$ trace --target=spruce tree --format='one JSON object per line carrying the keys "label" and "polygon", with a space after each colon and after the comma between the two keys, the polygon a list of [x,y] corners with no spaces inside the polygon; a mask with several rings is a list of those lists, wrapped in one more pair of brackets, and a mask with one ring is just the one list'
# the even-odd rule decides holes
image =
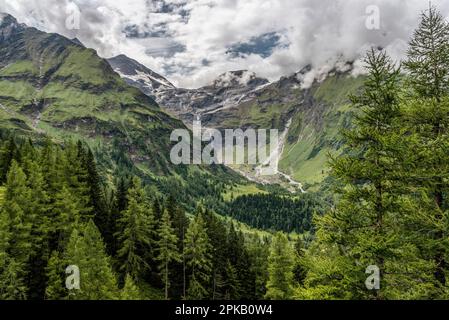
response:
{"label": "spruce tree", "polygon": [[125,283],[120,293],[120,300],[142,300],[142,296],[138,288],[135,284],[131,277],[132,276],[126,275],[125,279]]}
{"label": "spruce tree", "polygon": [[54,219],[51,223],[53,226],[55,238],[57,242],[54,248],[62,252],[65,248],[74,228],[77,227],[80,222],[80,216],[78,198],[64,185],[60,191],[55,195],[52,207],[52,212]]}
{"label": "spruce tree", "polygon": [[118,290],[116,280],[110,264],[110,259],[106,253],[104,244],[99,231],[91,219],[83,229],[81,234],[77,229],[74,229],[71,236],[64,255],[64,261],[67,266],[74,265],[78,267],[80,271],[80,290],[74,289],[70,291],[68,298],[78,300],[107,300],[116,299]]}
{"label": "spruce tree", "polygon": [[231,264],[229,260],[226,263],[225,268],[223,284],[224,298],[226,300],[236,300],[240,298],[241,289],[236,268]]}
{"label": "spruce tree", "polygon": [[85,157],[86,159],[85,151],[81,144],[68,143],[60,160],[63,167],[63,171],[65,174],[67,185],[77,198],[78,209],[82,223],[87,223],[94,215],[91,198],[90,189],[88,182],[88,172],[85,166]]}
{"label": "spruce tree", "polygon": [[274,237],[270,249],[270,254],[268,260],[269,279],[267,285],[267,291],[265,297],[266,299],[277,300],[287,300],[293,298],[293,279],[294,257],[293,250],[286,235],[278,232]]}
{"label": "spruce tree", "polygon": [[[208,237],[209,237],[212,250],[212,274],[210,286],[212,287],[212,300],[218,299],[226,293],[220,288],[226,273],[226,268],[228,260],[227,255],[227,229],[225,224],[212,212],[206,209],[204,213],[204,218],[207,230]],[[238,297],[237,293],[234,297]]]}
{"label": "spruce tree", "polygon": [[53,251],[46,267],[47,285],[45,291],[45,300],[59,300],[63,299],[67,297],[67,293],[64,281],[65,275],[65,268],[68,267],[64,265],[64,261],[62,260],[58,251]]}
{"label": "spruce tree", "polygon": [[417,194],[421,193],[419,211],[427,212],[428,218],[419,220],[415,225],[417,234],[421,233],[420,245],[422,254],[432,259],[435,266],[434,275],[442,289],[446,284],[446,273],[448,268],[447,253],[448,243],[446,239],[449,231],[447,225],[448,209],[447,194],[449,190],[449,159],[447,145],[449,134],[449,24],[436,8],[432,7],[422,13],[421,22],[410,42],[406,60],[404,64],[409,75],[409,82],[411,86],[411,94],[407,102],[406,116],[407,120],[406,125],[412,135],[408,140],[410,147],[410,165],[405,168],[409,174],[406,179],[410,185],[417,187],[419,191],[411,190]]}
{"label": "spruce tree", "polygon": [[10,231],[10,227],[9,216],[4,212],[3,212],[0,207],[0,274],[5,266],[5,265],[7,257],[8,256],[7,251],[9,247],[9,241],[11,236]]}
{"label": "spruce tree", "polygon": [[189,284],[187,292],[187,296],[189,299],[200,300],[208,297],[210,291],[208,286],[211,276],[212,266],[211,247],[203,216],[202,209],[200,208],[197,213],[194,220],[190,224],[185,237],[184,258],[186,260],[186,264],[190,271]]}
{"label": "spruce tree", "polygon": [[[189,224],[189,220],[186,215],[183,209],[178,205],[173,197],[169,197],[166,208],[170,216],[175,233],[178,238],[178,252],[183,253],[184,251],[184,243],[185,235],[187,231]],[[187,284],[186,263],[185,258],[180,262],[172,262],[171,265],[172,283],[170,289],[172,297],[177,298],[185,297],[186,295]]]}
{"label": "spruce tree", "polygon": [[[357,113],[354,127],[343,132],[349,150],[343,156],[331,159],[332,176],[337,180],[336,192],[340,195],[338,204],[325,215],[317,219],[317,240],[309,250],[310,257],[304,261],[309,273],[304,281],[306,288],[305,295],[299,298],[390,299],[409,297],[421,297],[427,294],[429,266],[424,264],[413,241],[414,235],[406,230],[406,226],[416,209],[408,191],[403,184],[404,171],[403,164],[409,161],[407,147],[403,143],[404,133],[401,109],[400,72],[385,52],[372,49],[365,59],[368,73],[363,88],[358,96],[351,97]],[[378,287],[369,291],[365,283],[368,276],[365,271],[372,266],[379,269],[380,275]]]}
{"label": "spruce tree", "polygon": [[28,288],[24,282],[23,269],[24,268],[23,263],[16,261],[13,257],[8,257],[5,261],[5,265],[0,275],[0,300],[27,300],[27,292]]}
{"label": "spruce tree", "polygon": [[26,176],[17,162],[13,160],[9,171],[7,175],[7,180],[5,185],[6,191],[2,210],[3,214],[6,214],[10,223],[10,229],[9,252],[11,257],[19,264],[25,265],[28,261],[32,252],[32,242],[31,235],[32,221],[30,215],[30,190],[27,185]]}
{"label": "spruce tree", "polygon": [[30,165],[31,170],[28,177],[28,185],[30,190],[29,211],[28,216],[31,224],[30,237],[32,240],[31,255],[29,259],[28,268],[27,272],[28,276],[27,285],[29,289],[28,295],[29,299],[38,299],[40,300],[44,298],[46,281],[45,274],[45,269],[50,253],[49,241],[51,226],[54,222],[49,219],[49,204],[50,198],[45,189],[45,184],[42,172],[38,164],[33,161]]}
{"label": "spruce tree", "polygon": [[120,247],[117,254],[118,256],[119,268],[123,275],[129,274],[135,281],[139,281],[145,274],[145,272],[150,270],[149,260],[153,257],[155,225],[154,217],[152,211],[147,202],[141,183],[140,179],[134,177],[131,188],[128,191],[128,206],[126,210],[122,212],[122,216],[119,220],[119,231],[116,235],[119,241]]}
{"label": "spruce tree", "polygon": [[169,213],[166,209],[162,216],[162,220],[158,232],[159,239],[157,243],[158,255],[156,259],[159,263],[159,267],[160,275],[164,284],[165,292],[165,299],[168,300],[168,290],[170,286],[170,276],[169,267],[172,262],[180,262],[181,258],[177,246],[178,239],[175,233],[175,231],[172,227]]}

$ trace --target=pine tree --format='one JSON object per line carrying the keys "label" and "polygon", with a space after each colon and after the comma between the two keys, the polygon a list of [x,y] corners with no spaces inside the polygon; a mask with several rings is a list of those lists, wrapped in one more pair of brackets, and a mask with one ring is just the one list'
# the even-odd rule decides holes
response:
{"label": "pine tree", "polygon": [[[206,209],[204,213],[204,218],[210,243],[212,250],[212,275],[211,279],[212,295],[213,300],[218,299],[226,293],[220,288],[223,279],[226,273],[226,268],[228,260],[226,255],[227,251],[227,229],[224,223],[212,212]],[[237,293],[234,297],[238,297]]]}
{"label": "pine tree", "polygon": [[231,264],[229,260],[226,262],[225,269],[225,274],[223,286],[224,294],[224,299],[229,300],[236,300],[240,298],[240,294],[241,290],[237,272],[236,268]]}
{"label": "pine tree", "polygon": [[154,216],[145,198],[144,192],[142,188],[140,179],[134,177],[131,188],[128,191],[128,206],[126,210],[122,212],[122,216],[119,221],[120,230],[117,234],[120,245],[120,249],[118,251],[119,267],[124,275],[129,274],[134,280],[138,281],[150,268],[148,261],[153,255],[155,226]]}
{"label": "pine tree", "polygon": [[177,246],[178,239],[175,233],[175,231],[172,227],[169,213],[165,210],[162,216],[162,220],[158,231],[159,241],[157,242],[158,254],[156,259],[159,263],[159,268],[161,277],[164,284],[165,292],[165,299],[168,300],[168,290],[170,286],[170,277],[169,266],[171,262],[180,262],[181,258]]}
{"label": "pine tree", "polygon": [[26,176],[17,162],[13,160],[9,171],[7,175],[7,180],[5,185],[6,189],[5,197],[2,209],[3,214],[7,215],[10,222],[10,229],[9,252],[11,257],[19,264],[26,264],[32,252],[31,228],[30,213],[29,209],[30,199],[30,191],[27,185]]}
{"label": "pine tree", "polygon": [[190,224],[185,237],[185,244],[184,259],[186,259],[186,264],[190,271],[189,288],[188,286],[187,295],[189,299],[203,299],[209,296],[209,291],[207,287],[210,281],[212,265],[211,256],[211,248],[203,216],[201,207],[194,220]]}
{"label": "pine tree", "polygon": [[[83,154],[83,165],[87,173],[87,183],[88,187],[89,199],[88,206],[92,208],[95,214],[94,217],[94,221],[97,226],[105,239],[108,244],[112,241],[113,234],[110,233],[108,222],[109,222],[109,213],[107,210],[105,203],[105,194],[103,190],[101,180],[97,168],[94,156],[91,150],[87,149]],[[82,145],[78,148],[84,149]]]}
{"label": "pine tree", "polygon": [[69,299],[82,300],[107,300],[116,299],[118,290],[115,277],[110,265],[110,258],[106,255],[105,248],[101,235],[98,229],[91,219],[84,228],[81,235],[76,228],[74,229],[71,236],[64,255],[64,261],[67,265],[74,265],[78,267],[80,271],[80,290],[74,289],[69,293]]}
{"label": "pine tree", "polygon": [[427,98],[433,98],[439,101],[448,95],[449,85],[449,24],[438,10],[434,7],[430,7],[428,11],[422,12],[420,25],[415,31],[412,39],[409,44],[409,48],[407,54],[407,60],[403,63],[410,75],[408,80],[415,91],[420,97]]}
{"label": "pine tree", "polygon": [[295,243],[294,247],[295,255],[295,265],[293,273],[294,273],[294,281],[297,283],[301,285],[303,284],[306,277],[307,270],[305,268],[302,264],[302,260],[304,259],[304,246],[302,238],[298,238]]}
{"label": "pine tree", "polygon": [[294,254],[288,239],[285,234],[277,233],[274,237],[270,249],[270,254],[268,260],[269,279],[267,285],[267,292],[265,296],[266,299],[277,300],[283,300],[292,299],[293,295],[293,274],[294,262],[293,258]]}
{"label": "pine tree", "polygon": [[255,269],[253,268],[251,259],[245,243],[245,239],[242,232],[236,230],[234,224],[231,223],[227,237],[227,243],[226,256],[232,265],[236,268],[238,276],[240,292],[238,296],[248,299],[254,299],[256,278]]}
{"label": "pine tree", "polygon": [[120,300],[142,300],[142,297],[140,292],[138,288],[135,284],[131,277],[128,275],[126,275],[125,280],[125,284],[120,294]]}
{"label": "pine tree", "polygon": [[[49,242],[51,229],[51,225],[55,222],[49,219],[49,206],[50,198],[45,189],[45,181],[40,166],[34,161],[28,161],[28,176],[27,183],[30,191],[29,210],[27,215],[31,225],[30,236],[32,242],[31,251],[31,255],[29,261],[27,273],[28,274],[27,285],[29,289],[28,295],[29,299],[44,299],[46,281],[45,274],[45,268],[50,252]],[[26,152],[22,152],[28,157],[32,156],[37,158],[29,142],[25,144],[30,149]]]}
{"label": "pine tree", "polygon": [[11,237],[10,231],[10,227],[9,216],[0,209],[0,274],[5,266],[6,262],[8,256],[7,251],[9,247],[9,241]]}
{"label": "pine tree", "polygon": [[248,246],[248,250],[252,261],[251,270],[255,276],[254,285],[254,299],[263,299],[265,295],[266,291],[266,284],[269,278],[268,271],[269,242],[266,238],[262,239],[256,234],[250,240]]}
{"label": "pine tree", "polygon": [[[308,273],[304,282],[307,289],[302,298],[381,299],[391,299],[409,297],[423,297],[428,289],[428,272],[430,267],[424,264],[413,241],[414,235],[407,231],[406,226],[416,209],[408,191],[403,184],[404,170],[402,165],[408,161],[407,146],[401,143],[405,138],[400,104],[400,72],[385,53],[372,49],[365,58],[368,72],[363,89],[358,96],[352,97],[352,102],[357,111],[355,127],[343,133],[347,144],[351,149],[344,155],[331,161],[332,174],[337,180],[336,192],[340,195],[338,205],[322,217],[317,218],[317,240],[309,250],[310,256],[304,260]],[[368,290],[365,283],[368,276],[365,272],[369,266],[375,266],[380,269],[379,290]]]}
{"label": "pine tree", "polygon": [[85,163],[86,156],[85,151],[81,144],[68,143],[68,144],[60,160],[63,167],[63,171],[65,174],[68,187],[77,197],[78,209],[81,221],[85,223],[94,217],[93,207],[91,205],[92,201],[91,200],[90,187],[88,183],[88,172]]}
{"label": "pine tree", "polygon": [[111,195],[110,213],[108,219],[108,231],[111,237],[107,243],[108,249],[110,254],[115,257],[119,248],[119,242],[118,237],[120,233],[119,226],[119,221],[121,217],[121,213],[127,209],[127,199],[128,187],[123,178],[119,178],[116,184],[116,191],[111,191]]}
{"label": "pine tree", "polygon": [[447,223],[448,211],[448,203],[445,196],[449,190],[448,174],[449,170],[449,158],[447,150],[447,143],[449,135],[449,24],[436,8],[430,7],[428,11],[423,12],[421,22],[409,44],[408,57],[404,64],[409,75],[409,82],[413,93],[407,102],[406,124],[412,136],[408,139],[410,147],[410,165],[405,168],[409,174],[407,178],[409,184],[419,188],[419,191],[413,190],[417,194],[421,191],[419,211],[427,212],[428,219],[419,219],[414,225],[417,234],[421,233],[420,242],[421,252],[426,256],[430,255],[435,265],[434,276],[443,289],[446,284],[446,273],[448,268],[447,253],[448,253],[446,240],[448,231]]}
{"label": "pine tree", "polygon": [[8,139],[8,143],[5,146],[1,151],[0,164],[0,183],[2,183],[6,181],[7,174],[10,168],[11,164],[13,160],[18,160],[18,152],[16,143],[13,137],[12,136]]}
{"label": "pine tree", "polygon": [[24,282],[23,271],[23,263],[18,262],[13,258],[7,258],[5,262],[5,266],[0,276],[0,300],[26,300],[27,298],[26,291],[27,293],[27,288]]}
{"label": "pine tree", "polygon": [[[185,235],[187,231],[189,224],[189,220],[186,216],[182,208],[178,205],[173,197],[169,197],[166,208],[170,216],[175,233],[178,238],[178,252],[183,253],[184,251],[184,243]],[[171,265],[172,283],[170,289],[170,296],[177,298],[185,297],[186,295],[187,285],[186,262],[184,258],[181,262],[172,262]]]}
{"label": "pine tree", "polygon": [[63,262],[58,251],[53,251],[49,260],[46,268],[47,284],[45,291],[45,300],[57,300],[64,299],[67,295],[67,293],[64,281],[64,274],[65,267]]}
{"label": "pine tree", "polygon": [[61,253],[66,246],[74,228],[77,227],[80,222],[79,204],[76,195],[70,192],[70,190],[64,185],[60,191],[55,196],[52,211],[54,218],[52,222],[55,238],[56,236],[57,245],[53,246],[54,249],[58,249]]}

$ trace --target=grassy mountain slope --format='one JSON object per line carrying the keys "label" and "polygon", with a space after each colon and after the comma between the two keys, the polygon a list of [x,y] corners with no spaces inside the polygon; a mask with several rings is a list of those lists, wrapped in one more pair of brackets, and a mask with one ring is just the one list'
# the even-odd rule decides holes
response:
{"label": "grassy mountain slope", "polygon": [[177,166],[172,164],[169,157],[170,151],[174,143],[170,142],[170,135],[174,129],[186,128],[183,123],[164,112],[153,99],[126,83],[119,75],[115,73],[107,61],[99,57],[94,50],[86,48],[79,43],[56,34],[50,34],[18,24],[13,17],[7,16],[0,23],[0,128],[6,128],[39,139],[49,136],[54,140],[62,143],[66,140],[81,139],[89,144],[97,159],[102,175],[109,184],[118,176],[129,173],[138,175],[157,188],[156,192],[166,195],[172,195],[189,209],[194,209],[199,199],[206,199],[211,203],[219,202],[227,183],[245,183],[241,177],[222,166],[209,167],[201,166]]}
{"label": "grassy mountain slope", "polygon": [[125,151],[136,165],[143,164],[156,173],[163,174],[170,170],[169,153],[171,144],[169,140],[170,133],[174,129],[184,127],[182,123],[163,112],[153,100],[138,90],[128,85],[114,72],[107,62],[99,57],[94,50],[87,49],[77,43],[56,34],[50,34],[20,25],[11,16],[1,27],[16,25],[6,38],[0,39],[0,123],[1,127],[14,128],[34,135],[45,133],[57,138],[78,137],[88,140],[92,146],[111,150],[112,145]]}
{"label": "grassy mountain slope", "polygon": [[280,132],[280,137],[285,131],[285,138],[279,166],[280,171],[288,175],[294,180],[310,187],[323,181],[328,176],[327,161],[329,153],[340,153],[341,140],[340,129],[350,126],[353,113],[349,104],[349,96],[355,93],[362,85],[363,77],[355,77],[346,72],[340,72],[332,71],[323,82],[316,81],[309,89],[302,89],[301,85],[296,76],[285,78],[268,86],[257,93],[256,97],[239,105],[213,115],[214,120],[208,119],[209,122],[218,123],[220,128],[277,128]]}
{"label": "grassy mountain slope", "polygon": [[327,159],[328,153],[339,154],[341,145],[340,129],[349,127],[353,116],[349,101],[348,95],[355,93],[362,84],[362,77],[354,77],[343,74],[336,74],[330,76],[321,83],[316,83],[306,92],[307,97],[304,104],[294,115],[287,137],[279,168],[285,173],[291,176],[296,180],[311,185],[322,182],[328,174]]}

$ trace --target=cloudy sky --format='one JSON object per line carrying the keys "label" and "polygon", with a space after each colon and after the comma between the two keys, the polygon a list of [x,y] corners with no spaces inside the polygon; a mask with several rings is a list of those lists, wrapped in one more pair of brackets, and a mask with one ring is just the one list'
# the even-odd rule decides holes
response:
{"label": "cloudy sky", "polygon": [[[395,58],[400,59],[405,49],[408,39],[419,20],[419,13],[430,5],[427,0],[71,0],[0,0],[0,12],[12,13],[19,21],[49,32],[56,32],[72,38],[77,37],[87,46],[96,49],[100,55],[107,58],[120,54],[126,54],[166,77],[180,87],[197,87],[208,83],[222,73],[230,70],[247,69],[255,72],[259,75],[274,80],[297,71],[307,64],[312,64],[315,70],[333,65],[337,60],[356,60],[371,44],[385,47]],[[449,0],[432,0],[433,4],[441,10],[444,16],[449,17]],[[77,29],[76,18],[79,12],[80,22]]]}

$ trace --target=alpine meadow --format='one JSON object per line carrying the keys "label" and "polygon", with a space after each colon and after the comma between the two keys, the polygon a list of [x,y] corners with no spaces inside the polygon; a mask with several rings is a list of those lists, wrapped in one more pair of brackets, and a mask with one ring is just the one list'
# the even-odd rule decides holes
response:
{"label": "alpine meadow", "polygon": [[[151,1],[136,11],[150,10],[158,23],[140,23],[121,8],[93,9],[82,1],[68,1],[79,6],[80,29],[55,29],[60,19],[47,14],[43,0],[41,10],[0,4],[0,41],[0,300],[228,300],[251,301],[289,300],[449,300],[449,21],[444,6],[429,4],[414,11],[416,20],[405,40],[402,55],[393,54],[390,45],[367,40],[357,48],[361,54],[352,56],[335,41],[335,51],[324,67],[311,59],[286,72],[287,65],[298,63],[289,54],[299,46],[303,52],[331,52],[315,43],[297,45],[285,21],[255,37],[250,26],[238,32],[233,28],[238,22],[247,25],[253,18],[232,20],[232,4],[201,7],[200,1]],[[389,37],[388,21],[383,24],[382,15],[389,7],[380,7],[380,29],[366,30],[380,39]],[[104,16],[127,24],[101,29],[101,36],[86,27],[88,23],[110,26]],[[315,40],[333,31],[331,26],[315,29],[303,27],[302,32],[315,33]],[[230,21],[215,29],[211,13],[219,10]],[[173,155],[187,150],[188,163],[173,162]],[[220,161],[224,145],[231,141],[229,162]],[[234,158],[261,160],[260,163],[231,163]],[[184,132],[185,150],[172,132]],[[260,174],[269,161],[275,171],[268,175]],[[221,46],[227,37],[238,39],[231,45]],[[199,132],[191,121],[202,121]],[[76,24],[77,16],[62,19]],[[247,10],[240,2],[236,13]],[[191,25],[198,18],[205,26]],[[202,150],[197,159],[190,151]],[[366,28],[363,8],[361,28]],[[362,37],[356,31],[346,37]],[[250,147],[251,136],[259,143]],[[152,71],[158,67],[165,76]],[[205,155],[214,161],[205,164]],[[391,34],[400,27],[392,25]]]}

